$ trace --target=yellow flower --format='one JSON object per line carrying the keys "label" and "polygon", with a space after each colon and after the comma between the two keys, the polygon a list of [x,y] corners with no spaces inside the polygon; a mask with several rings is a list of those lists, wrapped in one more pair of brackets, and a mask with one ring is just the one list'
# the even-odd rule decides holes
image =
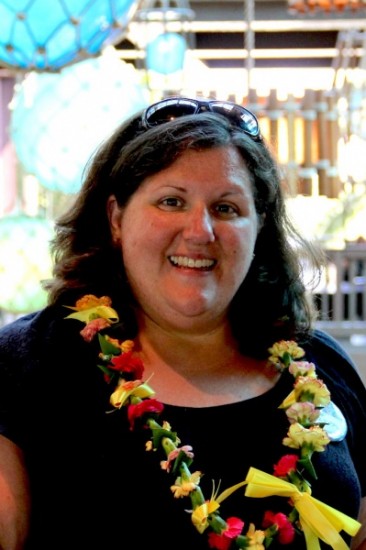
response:
{"label": "yellow flower", "polygon": [[293,359],[299,359],[305,355],[304,350],[298,346],[296,342],[292,341],[281,340],[268,349],[270,354],[269,361],[275,365],[279,366],[284,363],[285,360],[287,360],[286,357],[289,356]]}
{"label": "yellow flower", "polygon": [[195,490],[200,481],[201,475],[201,471],[197,471],[191,474],[189,478],[185,480],[181,476],[176,479],[175,484],[171,486],[171,489],[174,494],[174,498],[179,498],[188,496],[193,490]]}
{"label": "yellow flower", "polygon": [[283,440],[283,444],[291,448],[298,449],[302,447],[306,447],[310,450],[320,452],[324,451],[326,446],[330,441],[330,440],[324,429],[319,426],[312,426],[309,428],[305,428],[298,423],[290,424],[290,427],[287,436]]}
{"label": "yellow flower", "polygon": [[260,530],[256,530],[254,524],[250,522],[249,528],[246,535],[249,539],[249,547],[255,550],[265,550],[265,546],[262,544],[265,538],[265,534],[264,532]]}
{"label": "yellow flower", "polygon": [[220,506],[217,501],[213,500],[209,500],[194,509],[191,518],[194,525],[201,535],[209,525],[208,520],[209,515],[216,511]]}
{"label": "yellow flower", "polygon": [[329,404],[330,400],[330,393],[327,387],[322,380],[320,380],[311,376],[307,377],[300,376],[295,380],[294,388],[284,400],[279,407],[285,409],[297,402],[311,402],[317,407],[323,407]]}
{"label": "yellow flower", "polygon": [[310,377],[305,377],[299,376],[296,381],[294,387],[295,400],[304,402],[305,401],[309,401],[313,403],[316,407],[323,407],[329,404],[330,400],[330,393],[327,387],[322,380],[316,378]]}
{"label": "yellow flower", "polygon": [[132,395],[143,399],[147,397],[150,397],[155,394],[154,390],[149,386],[145,383],[142,383],[141,380],[129,381],[127,382],[122,379],[115,391],[111,394],[110,399],[110,403],[116,408],[121,408],[127,399]]}

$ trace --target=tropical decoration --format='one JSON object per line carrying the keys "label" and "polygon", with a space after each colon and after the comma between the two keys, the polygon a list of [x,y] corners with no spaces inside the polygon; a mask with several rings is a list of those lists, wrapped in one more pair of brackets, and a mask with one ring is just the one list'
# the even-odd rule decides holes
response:
{"label": "tropical decoration", "polygon": [[178,33],[165,33],[159,35],[146,46],[146,68],[149,70],[166,75],[183,70],[186,50],[187,46],[184,36]]}
{"label": "tropical decoration", "polygon": [[103,47],[121,40],[131,19],[136,12],[138,0],[75,0],[67,2],[63,0],[12,0],[0,0],[0,18],[1,24],[0,47],[0,60],[2,64],[21,71],[47,71],[56,72],[68,65],[100,54]]}
{"label": "tropical decoration", "polygon": [[71,194],[78,192],[80,188],[84,167],[97,147],[118,125],[148,104],[148,94],[146,88],[140,84],[138,73],[133,66],[119,59],[114,48],[110,48],[97,58],[84,61],[63,69],[59,74],[49,74],[29,73],[15,91],[11,107],[12,111],[11,117],[10,132],[18,158],[24,170],[38,179],[41,185],[50,190]]}

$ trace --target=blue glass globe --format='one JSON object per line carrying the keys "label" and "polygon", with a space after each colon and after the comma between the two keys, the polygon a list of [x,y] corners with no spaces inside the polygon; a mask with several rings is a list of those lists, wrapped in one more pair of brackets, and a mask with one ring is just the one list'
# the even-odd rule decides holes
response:
{"label": "blue glass globe", "polygon": [[10,126],[10,134],[19,161],[26,172],[35,176],[41,185],[50,190],[71,194],[78,192],[81,186],[83,171],[85,166],[97,147],[120,123],[147,106],[149,99],[147,88],[140,84],[140,75],[133,66],[119,59],[113,52],[105,53],[101,56],[72,65],[55,74],[33,72],[28,74],[17,88],[13,98]]}
{"label": "blue glass globe", "polygon": [[21,70],[57,71],[68,64],[80,61],[99,54],[105,45],[115,43],[121,39],[138,6],[138,0],[50,0],[4,0],[0,0],[0,63]]}
{"label": "blue glass globe", "polygon": [[185,38],[181,34],[171,32],[159,35],[146,46],[146,66],[148,70],[151,70],[164,75],[168,75],[183,69],[186,50],[187,50],[187,46]]}

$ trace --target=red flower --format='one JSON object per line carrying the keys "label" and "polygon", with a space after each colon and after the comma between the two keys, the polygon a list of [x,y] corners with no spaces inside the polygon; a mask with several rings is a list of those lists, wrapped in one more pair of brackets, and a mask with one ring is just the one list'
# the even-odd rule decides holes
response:
{"label": "red flower", "polygon": [[111,369],[123,373],[129,373],[133,375],[133,380],[138,380],[142,379],[144,369],[142,361],[138,358],[133,356],[132,351],[123,353],[118,356],[114,357],[111,362],[112,364]]}
{"label": "red flower", "polygon": [[145,399],[137,404],[133,404],[128,406],[128,418],[130,425],[130,429],[133,430],[135,421],[137,418],[141,418],[144,414],[149,413],[155,413],[160,414],[164,408],[163,404],[155,399]]}
{"label": "red flower", "polygon": [[244,522],[238,518],[232,517],[226,520],[227,525],[227,529],[220,534],[210,532],[208,536],[208,541],[210,548],[215,548],[218,550],[228,550],[231,543],[232,539],[236,538],[241,532],[244,526]]}
{"label": "red flower", "polygon": [[264,516],[263,523],[263,527],[267,528],[273,525],[275,525],[277,529],[277,534],[279,543],[284,545],[292,543],[295,537],[295,530],[292,524],[286,515],[282,513],[277,513],[275,515],[272,511],[267,511]]}
{"label": "red flower", "polygon": [[288,454],[283,456],[274,467],[274,476],[279,477],[286,477],[290,471],[296,471],[297,466],[297,462],[299,458],[297,455],[292,454]]}

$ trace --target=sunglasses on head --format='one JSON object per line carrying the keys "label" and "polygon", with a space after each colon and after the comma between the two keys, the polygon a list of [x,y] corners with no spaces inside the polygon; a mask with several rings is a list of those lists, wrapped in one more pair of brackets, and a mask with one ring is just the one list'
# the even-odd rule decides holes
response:
{"label": "sunglasses on head", "polygon": [[218,114],[228,119],[233,126],[238,128],[251,137],[254,141],[261,141],[261,135],[258,121],[255,115],[242,106],[231,102],[206,99],[193,99],[181,97],[174,97],[165,99],[153,104],[146,109],[142,116],[142,125],[147,129],[176,119],[185,116],[206,112],[210,112]]}

